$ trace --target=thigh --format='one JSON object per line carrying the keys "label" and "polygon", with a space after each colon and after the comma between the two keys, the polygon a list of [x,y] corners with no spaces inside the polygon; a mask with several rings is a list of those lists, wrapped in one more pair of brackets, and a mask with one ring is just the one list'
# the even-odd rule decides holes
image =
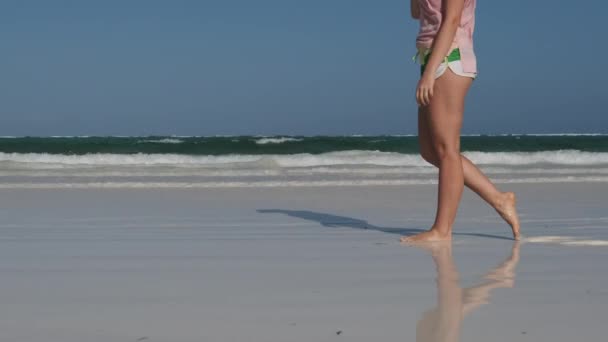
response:
{"label": "thigh", "polygon": [[443,74],[435,80],[433,97],[427,107],[428,121],[429,132],[434,143],[443,145],[448,144],[459,148],[460,132],[463,119],[465,97],[472,83],[473,78],[457,75],[448,67]]}

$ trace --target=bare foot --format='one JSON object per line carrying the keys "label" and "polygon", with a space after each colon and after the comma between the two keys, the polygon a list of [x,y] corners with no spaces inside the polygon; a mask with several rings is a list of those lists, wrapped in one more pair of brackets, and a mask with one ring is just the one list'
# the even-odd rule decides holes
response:
{"label": "bare foot", "polygon": [[505,192],[501,194],[501,197],[496,204],[495,209],[500,215],[512,228],[513,236],[515,240],[520,240],[521,236],[520,231],[520,226],[519,219],[517,214],[516,205],[516,195],[512,192]]}
{"label": "bare foot", "polygon": [[445,234],[440,232],[436,229],[431,228],[430,230],[415,235],[409,236],[402,236],[400,240],[403,243],[419,243],[434,242],[447,241],[451,241],[451,233]]}

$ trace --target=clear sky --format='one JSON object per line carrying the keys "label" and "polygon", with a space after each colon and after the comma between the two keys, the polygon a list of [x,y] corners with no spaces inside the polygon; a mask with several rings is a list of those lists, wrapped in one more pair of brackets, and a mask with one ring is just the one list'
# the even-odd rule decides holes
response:
{"label": "clear sky", "polygon": [[[418,23],[409,16],[409,0],[214,0],[185,1],[88,0],[60,1],[3,0],[0,5],[0,135],[122,135],[345,134],[416,134],[416,104],[413,96],[420,69],[411,60]],[[498,1],[478,0],[475,39],[479,75],[468,94],[463,133],[513,133],[608,132],[608,56],[606,20],[608,7],[603,0],[584,1],[524,0]]]}

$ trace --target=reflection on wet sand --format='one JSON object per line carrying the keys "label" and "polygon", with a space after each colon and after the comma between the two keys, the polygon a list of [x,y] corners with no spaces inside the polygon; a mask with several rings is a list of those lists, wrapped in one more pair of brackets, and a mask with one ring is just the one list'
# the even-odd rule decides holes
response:
{"label": "reflection on wet sand", "polygon": [[484,281],[476,286],[461,289],[459,282],[459,275],[453,259],[450,243],[424,246],[431,254],[437,269],[437,277],[438,303],[437,307],[423,314],[416,327],[416,341],[425,342],[438,342],[459,341],[462,321],[465,316],[482,305],[489,303],[490,291],[497,288],[510,288],[514,287],[515,268],[519,261],[519,242],[515,242],[512,248],[511,255],[498,266],[491,270],[483,277]]}

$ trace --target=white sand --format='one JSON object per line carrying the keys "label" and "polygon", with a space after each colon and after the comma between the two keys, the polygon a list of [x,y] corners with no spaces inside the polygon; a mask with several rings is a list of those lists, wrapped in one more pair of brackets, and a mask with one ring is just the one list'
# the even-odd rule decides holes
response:
{"label": "white sand", "polygon": [[[165,341],[416,341],[418,326],[418,341],[431,341],[428,331],[447,331],[453,342],[461,328],[461,341],[606,341],[608,304],[608,209],[607,183],[504,185],[518,193],[522,229],[527,238],[519,247],[520,259],[510,258],[513,246],[508,228],[495,212],[469,191],[465,192],[456,225],[453,258],[398,244],[400,233],[427,228],[435,215],[435,185],[388,187],[340,187],[158,190],[3,190],[0,199],[0,342]],[[463,322],[457,319],[463,310],[468,311]],[[465,298],[459,296],[460,288],[467,288]],[[438,271],[442,272],[441,282],[436,281]]]}

